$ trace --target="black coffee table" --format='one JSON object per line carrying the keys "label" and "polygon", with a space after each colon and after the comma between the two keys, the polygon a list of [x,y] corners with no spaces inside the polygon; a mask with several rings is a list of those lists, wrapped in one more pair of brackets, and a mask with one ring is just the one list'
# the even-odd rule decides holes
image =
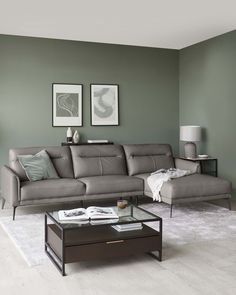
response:
{"label": "black coffee table", "polygon": [[[58,215],[58,211],[45,213],[45,249],[46,253],[64,277],[65,273],[65,264],[87,260],[104,259],[114,257],[128,256],[137,254],[146,253],[158,260],[161,261],[162,257],[162,219],[159,217],[139,207],[130,204],[126,209],[121,209],[113,208],[118,212],[119,220],[113,220],[108,224],[97,224],[98,221],[86,223],[75,222],[71,223],[67,222],[60,222]],[[117,232],[111,225],[125,224],[130,223],[140,223],[144,224],[142,230],[136,230],[124,232]],[[146,224],[149,222],[159,222],[159,227],[157,231],[153,229]],[[158,251],[160,255],[156,256],[152,251]]]}

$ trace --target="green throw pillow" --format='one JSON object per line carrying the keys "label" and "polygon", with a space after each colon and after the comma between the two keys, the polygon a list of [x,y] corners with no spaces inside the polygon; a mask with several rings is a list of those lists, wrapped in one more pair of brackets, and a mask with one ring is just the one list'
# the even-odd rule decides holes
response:
{"label": "green throw pillow", "polygon": [[18,158],[19,161],[25,171],[27,176],[30,181],[38,181],[36,180],[59,178],[59,177],[52,163],[48,154],[45,150],[43,150],[34,155],[19,155]]}

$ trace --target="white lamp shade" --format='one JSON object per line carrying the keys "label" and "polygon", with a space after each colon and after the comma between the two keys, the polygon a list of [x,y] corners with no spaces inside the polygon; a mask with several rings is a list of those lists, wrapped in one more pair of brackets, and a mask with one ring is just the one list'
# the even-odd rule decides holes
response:
{"label": "white lamp shade", "polygon": [[193,142],[200,141],[201,139],[201,127],[199,126],[181,126],[180,129],[180,140],[182,141]]}

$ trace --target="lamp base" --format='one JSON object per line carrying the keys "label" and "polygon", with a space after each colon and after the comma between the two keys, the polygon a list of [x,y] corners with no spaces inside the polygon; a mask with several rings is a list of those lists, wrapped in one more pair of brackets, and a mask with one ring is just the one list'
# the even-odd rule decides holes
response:
{"label": "lamp base", "polygon": [[188,158],[196,158],[197,156],[197,151],[196,144],[192,142],[186,142],[184,145],[185,157]]}

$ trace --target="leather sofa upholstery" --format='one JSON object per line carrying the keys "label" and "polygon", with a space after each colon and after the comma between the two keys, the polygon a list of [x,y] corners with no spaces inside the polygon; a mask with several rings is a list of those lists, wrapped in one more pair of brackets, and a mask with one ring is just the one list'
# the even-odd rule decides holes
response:
{"label": "leather sofa upholstery", "polygon": [[20,200],[24,201],[27,200],[34,200],[52,198],[57,198],[73,196],[84,196],[86,189],[84,183],[75,179],[67,178],[61,179],[52,179],[36,181],[32,182],[28,181],[21,183],[21,195]]}
{"label": "leather sofa upholstery", "polygon": [[33,155],[44,149],[46,150],[60,178],[73,178],[74,176],[72,163],[71,159],[71,155],[70,148],[66,146],[62,146],[64,147],[38,147],[26,148],[10,149],[9,154],[9,167],[16,173],[20,180],[21,181],[27,181],[28,179],[26,175],[24,170],[20,164],[17,157],[19,155],[26,155],[28,154]]}
{"label": "leather sofa upholstery", "polygon": [[137,191],[139,191],[141,196],[143,193],[143,182],[140,178],[128,176],[126,175],[106,175],[104,176],[97,176],[81,178],[80,179],[81,182],[85,183],[86,187],[86,194],[89,195],[95,194],[118,193]]}
{"label": "leather sofa upholstery", "polygon": [[[194,174],[169,181],[163,184],[161,191],[162,201],[172,205],[173,204],[191,201],[197,201],[217,199],[222,198],[229,199],[231,196],[231,183],[223,179],[207,175],[200,174],[200,169],[199,164],[174,158],[172,153],[171,146],[167,144],[133,144],[131,145],[85,145],[66,147],[44,147],[11,149],[9,152],[9,166],[3,166],[1,170],[1,182],[2,198],[7,200],[14,208],[23,205],[40,204],[60,202],[69,202],[81,200],[107,199],[125,197],[134,197],[146,195],[152,198],[152,194],[147,182],[147,177],[153,172],[159,169],[163,168],[167,169],[173,167],[189,170]],[[60,178],[32,182],[28,181],[24,171],[21,166],[17,157],[18,155],[35,154],[44,148],[48,153]]]}
{"label": "leather sofa upholstery", "polygon": [[[194,174],[190,175],[165,182],[162,187],[161,192],[162,200],[169,204],[175,204],[181,201],[189,201],[190,197],[192,201],[201,201],[203,197],[207,198],[210,196],[216,196],[214,197],[225,195],[226,199],[228,194],[229,196],[232,190],[230,182],[224,179],[218,177],[218,178],[212,176],[200,174]],[[150,174],[148,173],[136,175],[136,177],[141,178],[144,182],[144,194],[147,196],[152,197],[152,193],[150,188],[147,182],[147,179]]]}
{"label": "leather sofa upholstery", "polygon": [[123,145],[126,156],[129,176],[132,176],[137,174],[146,173],[150,173],[162,168],[166,169],[174,167],[174,160],[172,154],[171,146],[167,144],[134,144],[130,145]]}
{"label": "leather sofa upholstery", "polygon": [[153,172],[161,168],[167,169],[174,167],[181,169],[188,170],[194,174],[169,181],[163,184],[160,192],[162,201],[172,205],[173,204],[196,201],[210,200],[223,198],[227,199],[231,198],[232,187],[229,181],[221,178],[208,175],[199,174],[200,172],[200,167],[198,163],[188,161],[176,158],[175,160],[173,157],[171,147],[165,144],[137,144],[135,145],[124,145],[124,149],[126,156],[129,176],[130,175],[137,177],[144,181],[144,195],[152,197],[152,193],[147,182],[147,177]]}
{"label": "leather sofa upholstery", "polygon": [[209,196],[209,195],[213,196],[218,194],[222,195],[223,194],[231,194],[231,185],[228,181],[221,178],[217,178],[209,175],[197,174],[192,174],[194,175],[189,175],[185,177],[178,178],[164,183],[162,187],[161,192],[162,198],[170,198],[174,201],[180,199],[192,197],[197,198],[200,196]]}
{"label": "leather sofa upholstery", "polygon": [[100,145],[91,146],[85,145],[79,146],[71,146],[72,159],[73,163],[75,178],[88,177],[92,176],[115,175],[127,175],[126,168],[125,157],[124,152],[122,146],[118,145],[106,145],[108,146]]}

